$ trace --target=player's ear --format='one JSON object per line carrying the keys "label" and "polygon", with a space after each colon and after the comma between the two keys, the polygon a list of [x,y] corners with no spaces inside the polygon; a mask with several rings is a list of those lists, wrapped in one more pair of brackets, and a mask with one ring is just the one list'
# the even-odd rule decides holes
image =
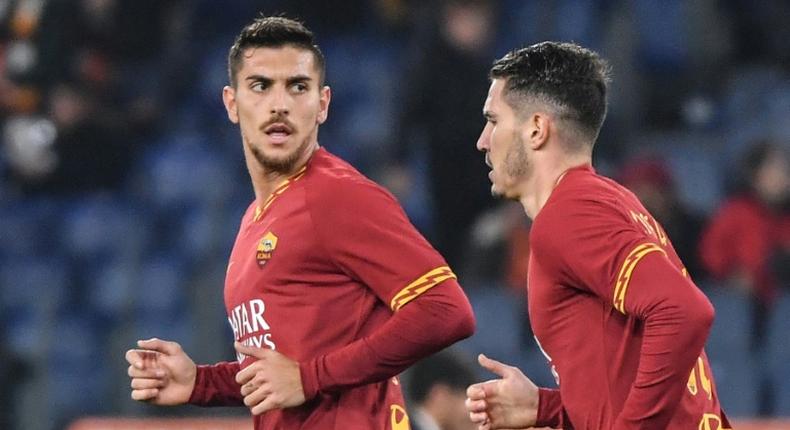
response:
{"label": "player's ear", "polygon": [[238,111],[236,100],[236,91],[233,87],[229,86],[224,86],[222,96],[223,102],[227,112],[229,120],[234,124],[238,124],[239,120]]}
{"label": "player's ear", "polygon": [[331,90],[329,86],[325,86],[320,89],[319,110],[318,116],[317,120],[318,124],[323,124],[328,117],[328,109],[330,104],[331,98]]}
{"label": "player's ear", "polygon": [[531,114],[524,122],[522,130],[522,139],[529,148],[533,150],[538,150],[543,147],[549,136],[551,123],[550,117],[542,112],[538,111]]}

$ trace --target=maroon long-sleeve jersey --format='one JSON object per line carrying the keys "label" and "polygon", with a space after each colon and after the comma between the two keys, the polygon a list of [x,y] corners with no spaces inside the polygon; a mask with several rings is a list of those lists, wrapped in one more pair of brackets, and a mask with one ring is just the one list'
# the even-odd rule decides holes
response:
{"label": "maroon long-sleeve jersey", "polygon": [[[255,429],[409,429],[408,419],[396,374],[417,360],[471,334],[475,326],[470,306],[447,263],[410,224],[394,197],[325,149],[318,149],[303,169],[286,181],[262,204],[254,202],[244,215],[228,266],[224,293],[227,314],[235,339],[245,344],[275,350],[298,362],[307,402],[299,407],[268,411],[254,419]],[[237,361],[199,367],[195,388],[189,402],[200,405],[243,405],[235,374],[252,362],[252,358],[239,356]]]}
{"label": "maroon long-sleeve jersey", "polygon": [[704,349],[714,311],[708,300],[689,278],[663,229],[631,192],[613,181],[596,174],[590,165],[569,169],[535,219],[531,232],[531,253],[528,294],[529,315],[536,339],[550,362],[560,389],[540,389],[538,425],[569,429],[722,429],[730,427],[718,401],[714,380]]}

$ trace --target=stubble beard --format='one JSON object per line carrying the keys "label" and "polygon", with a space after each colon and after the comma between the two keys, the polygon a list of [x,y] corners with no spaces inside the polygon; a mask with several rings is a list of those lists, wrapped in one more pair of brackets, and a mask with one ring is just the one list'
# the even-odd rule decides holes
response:
{"label": "stubble beard", "polygon": [[[529,175],[531,170],[531,165],[522,141],[520,134],[514,133],[510,147],[505,157],[503,164],[503,169],[506,179],[505,187],[508,187],[518,182]],[[513,194],[507,194],[505,190],[495,190],[492,183],[491,193],[494,198],[502,198],[512,200],[518,200],[520,196]]]}
{"label": "stubble beard", "polygon": [[266,172],[285,174],[291,173],[302,152],[309,142],[305,139],[297,149],[283,158],[278,158],[266,156],[262,151],[251,145],[251,151],[258,162]]}
{"label": "stubble beard", "polygon": [[284,157],[279,158],[268,156],[258,147],[242,136],[250,150],[250,151],[265,172],[286,175],[292,173],[295,166],[306,149],[310,144],[310,136],[305,137],[298,147]]}

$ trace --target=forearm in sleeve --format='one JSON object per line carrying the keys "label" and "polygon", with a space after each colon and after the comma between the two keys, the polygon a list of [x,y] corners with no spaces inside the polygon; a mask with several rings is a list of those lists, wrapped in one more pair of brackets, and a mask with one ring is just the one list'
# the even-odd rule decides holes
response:
{"label": "forearm in sleeve", "polygon": [[613,427],[617,429],[645,429],[666,428],[674,414],[684,392],[689,375],[706,341],[713,319],[713,307],[698,288],[674,266],[663,254],[653,253],[646,256],[636,266],[625,303],[626,312],[634,314],[644,321],[644,331],[637,375],[622,410]]}
{"label": "forearm in sleeve", "polygon": [[379,381],[398,374],[418,360],[474,333],[474,318],[470,304],[455,279],[449,279],[424,293],[393,314],[391,318],[371,335],[357,340],[342,348],[299,364],[305,396],[309,399],[321,392],[329,392]]}
{"label": "forearm in sleeve", "polygon": [[201,365],[197,367],[195,386],[188,403],[199,406],[244,406],[239,384],[235,380],[236,375],[240,370],[240,365],[236,362],[222,362],[212,365]]}

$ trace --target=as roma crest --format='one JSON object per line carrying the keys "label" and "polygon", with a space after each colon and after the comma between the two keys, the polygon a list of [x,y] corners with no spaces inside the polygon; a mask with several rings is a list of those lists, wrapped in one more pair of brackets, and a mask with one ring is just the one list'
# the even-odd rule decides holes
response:
{"label": "as roma crest", "polygon": [[259,266],[262,267],[271,259],[273,253],[276,248],[278,240],[278,237],[270,231],[263,236],[257,246],[256,253],[256,260]]}

